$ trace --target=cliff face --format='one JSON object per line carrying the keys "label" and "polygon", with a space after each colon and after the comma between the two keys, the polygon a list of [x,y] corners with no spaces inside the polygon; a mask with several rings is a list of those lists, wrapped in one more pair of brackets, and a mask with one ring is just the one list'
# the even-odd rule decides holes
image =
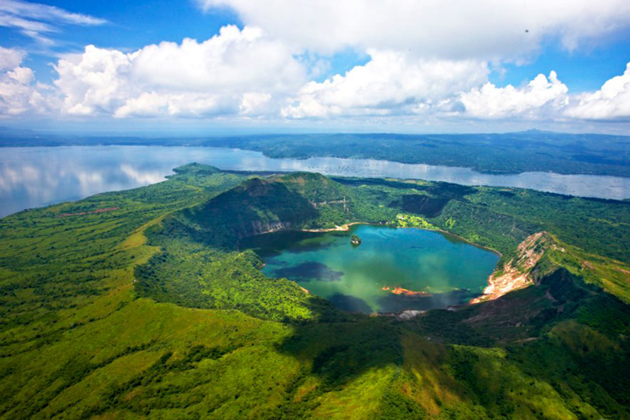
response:
{"label": "cliff face", "polygon": [[288,230],[293,228],[293,225],[291,223],[283,222],[268,222],[257,220],[252,221],[249,229],[244,229],[239,232],[239,238],[256,235],[275,232],[283,230]]}
{"label": "cliff face", "polygon": [[194,226],[201,228],[207,238],[212,238],[216,242],[222,245],[234,244],[236,240],[249,236],[293,228],[304,224],[318,217],[318,212],[309,201],[298,193],[287,188],[283,183],[257,178],[253,178],[245,181],[238,186],[213,198],[201,206],[185,213],[186,218],[191,221]]}
{"label": "cliff face", "polygon": [[486,301],[496,299],[512,291],[524,288],[535,283],[531,272],[542,257],[552,244],[552,238],[548,233],[543,231],[529,236],[518,246],[516,256],[504,265],[502,269],[496,269],[490,277],[488,281],[488,285],[484,290],[484,294],[481,296],[472,300],[471,303],[477,303]]}

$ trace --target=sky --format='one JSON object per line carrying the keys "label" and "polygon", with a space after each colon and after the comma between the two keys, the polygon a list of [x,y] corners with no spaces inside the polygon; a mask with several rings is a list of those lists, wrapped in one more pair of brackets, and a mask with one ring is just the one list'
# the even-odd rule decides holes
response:
{"label": "sky", "polygon": [[21,0],[0,0],[0,126],[53,132],[155,134],[211,134],[271,132],[497,132],[532,129],[630,134],[630,0],[391,0],[186,0],[174,1],[68,0],[32,2]]}

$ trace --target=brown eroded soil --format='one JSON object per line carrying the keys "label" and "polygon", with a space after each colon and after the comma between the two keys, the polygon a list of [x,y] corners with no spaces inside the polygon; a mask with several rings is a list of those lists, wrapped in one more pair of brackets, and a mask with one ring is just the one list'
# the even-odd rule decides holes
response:
{"label": "brown eroded soil", "polygon": [[502,270],[496,269],[490,277],[488,281],[488,285],[484,290],[484,294],[481,296],[472,300],[471,303],[477,303],[498,298],[512,291],[524,288],[534,283],[530,273],[534,267],[542,257],[547,249],[551,239],[548,233],[543,231],[529,236],[517,247],[517,255],[505,265]]}

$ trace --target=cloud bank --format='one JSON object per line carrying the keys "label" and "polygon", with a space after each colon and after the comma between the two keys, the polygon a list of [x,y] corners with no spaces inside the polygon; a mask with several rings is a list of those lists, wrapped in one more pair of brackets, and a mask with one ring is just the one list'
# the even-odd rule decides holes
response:
{"label": "cloud bank", "polygon": [[630,120],[630,63],[624,74],[610,79],[596,92],[573,95],[553,70],[548,77],[541,74],[523,86],[498,87],[487,81],[489,70],[487,62],[474,60],[417,59],[400,52],[370,50],[370,60],[364,65],[355,67],[343,75],[336,75],[322,82],[308,81],[308,68],[284,45],[267,38],[259,29],[224,27],[220,34],[202,43],[187,39],[182,44],[166,43],[148,46],[132,53],[87,46],[83,53],[64,57],[53,67],[58,75],[52,86],[35,82],[33,71],[21,65],[24,55],[23,51],[0,48],[0,115],[41,114],[91,117],[102,116],[118,118],[149,117],[302,119],[322,119],[400,116],[427,117],[449,119],[464,117],[485,120],[515,119],[557,121],[570,119],[589,120]]}
{"label": "cloud bank", "polygon": [[455,59],[471,58],[489,60],[520,59],[536,51],[544,40],[551,38],[559,39],[565,49],[573,50],[583,42],[599,41],[618,30],[627,27],[630,19],[630,3],[626,0],[482,0],[472,1],[450,0],[403,0],[395,1],[369,0],[255,0],[197,0],[204,11],[223,6],[235,10],[246,24],[259,27],[272,36],[297,47],[325,53],[335,52],[350,47],[364,51],[370,49],[405,51],[415,56]]}
{"label": "cloud bank", "polygon": [[286,46],[265,36],[260,29],[247,27],[241,30],[234,26],[222,27],[219,34],[201,43],[187,38],[180,44],[166,42],[156,45],[150,45],[132,53],[125,53],[88,46],[83,53],[61,59],[55,67],[59,77],[54,83],[63,97],[63,112],[75,115],[112,115],[116,117],[140,117],[163,116],[202,117],[229,114],[254,115],[273,111],[272,98],[292,93],[306,82],[306,70]]}
{"label": "cloud bank", "polygon": [[[15,49],[0,48],[0,116],[41,114],[61,118],[173,118],[285,120],[383,119],[402,116],[418,123],[437,119],[447,121],[466,119],[488,121],[516,120],[531,121],[630,121],[630,66],[623,74],[609,80],[596,92],[573,94],[553,69],[520,86],[498,86],[488,81],[492,69],[504,63],[522,63],[535,57],[545,42],[556,42],[570,52],[584,44],[603,42],[618,31],[630,28],[630,4],[627,0],[517,1],[482,0],[477,2],[425,0],[402,0],[396,4],[373,0],[322,1],[240,0],[199,0],[204,11],[223,6],[233,9],[245,23],[242,28],[228,24],[208,40],[184,39],[181,43],[161,42],[130,52],[87,45],[81,53],[64,55],[54,63],[55,78],[49,86],[37,82],[33,71],[23,65],[25,52]],[[100,25],[106,21],[49,6],[9,0],[0,3],[0,24],[33,32],[33,38],[57,29],[51,24]],[[313,80],[333,54],[349,48],[366,55],[370,60],[342,74],[335,74],[324,80]]]}
{"label": "cloud bank", "polygon": [[572,107],[566,110],[566,115],[571,117],[591,120],[612,119],[630,119],[630,64],[629,62],[624,73],[625,74],[614,77],[606,82],[601,89],[593,93],[582,94],[576,97],[577,103]]}
{"label": "cloud bank", "polygon": [[509,117],[534,118],[543,118],[550,116],[558,115],[558,112],[569,105],[568,88],[558,78],[556,73],[552,71],[548,78],[541,74],[534,79],[525,86],[519,89],[509,85],[504,88],[498,88],[491,83],[487,83],[482,86],[460,94],[460,100],[464,107],[467,115],[479,118],[505,118]]}
{"label": "cloud bank", "polygon": [[468,90],[486,81],[489,72],[485,62],[472,60],[429,60],[412,58],[402,52],[373,50],[369,52],[371,59],[366,65],[355,67],[343,76],[338,75],[321,83],[311,82],[303,87],[291,104],[282,109],[282,116],[293,118],[322,117],[345,115],[379,115],[415,113],[434,106],[460,92]]}

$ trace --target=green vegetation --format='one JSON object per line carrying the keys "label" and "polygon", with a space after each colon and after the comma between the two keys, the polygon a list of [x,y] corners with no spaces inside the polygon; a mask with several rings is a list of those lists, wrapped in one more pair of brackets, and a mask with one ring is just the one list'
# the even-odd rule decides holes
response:
{"label": "green vegetation", "polygon": [[431,229],[436,228],[458,235],[469,241],[501,252],[505,257],[509,257],[523,240],[531,234],[545,230],[556,236],[560,240],[592,253],[620,261],[626,264],[630,263],[630,212],[630,202],[572,197],[520,189],[477,187],[468,187],[452,184],[417,181],[377,180],[370,179],[332,178],[353,190],[355,202],[359,203],[356,211],[360,220],[378,223],[388,223],[395,220],[398,225],[419,227]]}
{"label": "green vegetation", "polygon": [[432,230],[438,229],[421,216],[417,216],[405,214],[398,214],[396,217],[396,221],[399,227],[403,228],[407,228],[411,227]]}
{"label": "green vegetation", "polygon": [[136,289],[139,294],[151,297],[156,300],[193,308],[237,309],[253,316],[291,323],[311,319],[316,316],[320,317],[326,314],[335,315],[330,304],[323,299],[306,294],[295,282],[284,279],[268,279],[259,270],[263,263],[253,251],[231,252],[214,249],[193,240],[197,235],[188,237],[179,230],[167,228],[174,221],[168,220],[163,222],[166,228],[156,226],[148,231],[149,244],[160,248],[161,252],[155,255],[145,264],[138,266],[135,271]]}
{"label": "green vegetation", "polygon": [[[226,173],[200,165],[186,165],[166,182],[135,190],[98,195],[78,202],[22,212],[0,220],[0,417],[10,419],[37,418],[170,418],[263,419],[294,418],[579,419],[630,418],[630,338],[630,205],[626,202],[581,199],[521,190],[464,187],[449,184],[375,179],[326,178],[318,175],[260,176]],[[269,230],[328,228],[355,221],[442,229],[510,256],[525,237],[545,229],[554,242],[533,270],[535,285],[488,302],[454,310],[434,310],[410,321],[342,313],[287,279],[267,279],[259,271],[262,262],[254,253],[238,249],[242,237]],[[65,212],[87,214],[61,217]],[[93,212],[105,208],[118,208],[107,212]]]}
{"label": "green vegetation", "polygon": [[253,178],[209,201],[205,204],[185,211],[174,221],[184,229],[191,229],[198,233],[200,240],[217,247],[232,249],[236,247],[238,239],[256,234],[287,228],[291,229],[330,227],[353,220],[353,203],[343,186],[320,175],[298,173],[292,175],[267,179]]}

